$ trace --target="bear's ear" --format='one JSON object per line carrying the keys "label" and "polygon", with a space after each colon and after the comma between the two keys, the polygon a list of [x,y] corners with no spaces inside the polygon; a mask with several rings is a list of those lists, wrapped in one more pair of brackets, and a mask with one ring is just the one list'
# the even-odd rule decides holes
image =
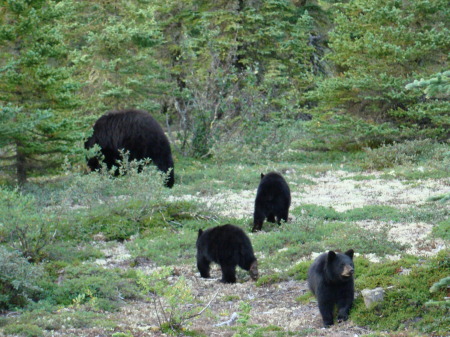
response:
{"label": "bear's ear", "polygon": [[199,237],[203,234],[203,230],[201,229],[199,229],[198,232],[198,237]]}
{"label": "bear's ear", "polygon": [[261,173],[261,179],[265,176],[264,173]]}
{"label": "bear's ear", "polygon": [[327,261],[329,262],[333,261],[336,257],[336,253],[333,251],[329,251],[328,254]]}
{"label": "bear's ear", "polygon": [[353,249],[349,249],[349,250],[345,252],[345,255],[349,256],[352,260],[353,259],[354,253]]}

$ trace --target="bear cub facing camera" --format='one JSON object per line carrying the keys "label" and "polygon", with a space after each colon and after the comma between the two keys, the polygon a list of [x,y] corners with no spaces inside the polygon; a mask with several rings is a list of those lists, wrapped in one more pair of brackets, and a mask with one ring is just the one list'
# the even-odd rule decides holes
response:
{"label": "bear cub facing camera", "polygon": [[222,282],[227,283],[236,283],[236,265],[249,272],[250,276],[255,281],[258,277],[258,266],[250,240],[241,228],[228,224],[208,229],[204,231],[200,228],[196,244],[197,250],[197,266],[202,278],[210,278],[210,263],[214,262],[220,265],[222,273]]}
{"label": "bear cub facing camera", "polygon": [[279,173],[271,172],[265,175],[261,173],[261,180],[258,187],[255,201],[254,214],[254,218],[252,232],[261,231],[263,223],[265,219],[270,222],[274,223],[277,222],[280,226],[281,220],[288,221],[289,208],[291,203],[291,195],[289,187],[284,178]]}
{"label": "bear cub facing camera", "polygon": [[354,268],[353,259],[354,251],[351,249],[343,254],[332,251],[319,255],[310,267],[308,271],[308,284],[310,289],[317,299],[319,308],[323,321],[323,325],[327,327],[333,324],[333,315],[334,307],[337,306],[338,312],[337,321],[347,321],[354,298]]}

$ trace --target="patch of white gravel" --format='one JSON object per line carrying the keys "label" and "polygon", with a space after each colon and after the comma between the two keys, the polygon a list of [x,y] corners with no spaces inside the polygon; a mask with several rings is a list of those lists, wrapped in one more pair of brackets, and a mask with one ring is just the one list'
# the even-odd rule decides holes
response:
{"label": "patch of white gravel", "polygon": [[[297,184],[290,184],[292,197],[291,209],[304,204],[313,204],[332,208],[339,212],[371,205],[387,205],[399,208],[403,208],[426,203],[429,197],[450,192],[450,179],[430,179],[414,181],[414,185],[408,181],[376,178],[365,180],[352,180],[354,176],[370,175],[350,173],[345,171],[328,171],[317,177],[302,175],[303,178],[313,181],[314,184],[298,186]],[[185,195],[180,197],[170,196],[169,201],[181,200],[201,202],[212,208],[216,209],[222,215],[240,219],[252,216],[256,191],[256,186],[254,190],[245,190],[237,193],[233,191],[222,191],[216,194],[205,196],[199,192],[195,195]],[[380,173],[373,173],[369,176],[380,176]],[[289,182],[289,175],[285,175],[287,181]]]}
{"label": "patch of white gravel", "polygon": [[[448,193],[450,189],[450,179],[434,179],[418,180],[413,182],[391,179],[387,180],[378,178],[365,180],[351,180],[356,175],[343,171],[329,171],[319,177],[306,177],[316,184],[304,186],[304,192],[293,192],[293,199],[299,198],[302,204],[314,204],[333,208],[340,213],[350,209],[359,208],[369,205],[387,205],[399,208],[403,208],[426,203],[428,198],[439,194]],[[371,174],[371,176],[379,176],[379,174]]]}
{"label": "patch of white gravel", "polygon": [[[342,170],[326,171],[319,176],[301,175],[302,178],[313,181],[313,185],[290,183],[292,198],[291,210],[304,204],[312,204],[332,208],[338,212],[342,212],[371,205],[382,205],[394,207],[401,209],[425,204],[430,197],[450,192],[450,178],[442,179],[429,179],[417,180],[413,182],[397,179],[381,179],[381,172],[361,173],[350,173]],[[423,222],[401,223],[385,223],[373,221],[361,221],[356,224],[367,229],[379,229],[387,227],[389,239],[409,246],[405,253],[423,256],[429,256],[434,255],[449,244],[440,239],[430,239],[432,225]],[[246,190],[238,192],[223,190],[219,193],[206,196],[200,193],[193,195],[186,195],[179,197],[171,197],[171,200],[186,200],[204,203],[209,208],[223,216],[239,219],[247,219],[251,223],[256,193],[256,190]],[[354,177],[369,176],[368,180],[354,179]],[[289,174],[295,174],[295,170],[284,175],[289,183]],[[369,257],[374,261],[379,261],[378,256]],[[398,259],[400,256],[389,256],[390,259]]]}
{"label": "patch of white gravel", "polygon": [[[448,243],[439,238],[431,238],[430,235],[434,226],[423,222],[412,223],[389,223],[372,220],[366,220],[357,222],[355,223],[362,228],[374,231],[386,229],[389,240],[397,242],[408,247],[404,252],[408,254],[419,256],[434,256],[441,250],[447,247]],[[387,257],[392,260],[398,259],[401,257],[396,255],[394,256]],[[373,258],[368,257],[373,261],[378,262],[378,260],[374,255]]]}
{"label": "patch of white gravel", "polygon": [[94,262],[100,266],[113,268],[131,259],[131,255],[126,247],[123,243],[118,243],[113,245],[109,243],[102,242],[98,242],[97,247],[103,252],[104,256],[103,258],[96,259]]}

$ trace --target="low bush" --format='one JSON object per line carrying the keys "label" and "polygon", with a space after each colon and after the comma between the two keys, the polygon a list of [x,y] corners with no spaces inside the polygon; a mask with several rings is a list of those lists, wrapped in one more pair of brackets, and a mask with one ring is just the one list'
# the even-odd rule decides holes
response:
{"label": "low bush", "polygon": [[0,247],[0,310],[14,309],[20,307],[25,307],[32,299],[37,297],[41,293],[42,289],[37,285],[39,280],[43,274],[43,270],[41,268],[30,263],[22,256],[20,252],[8,250],[4,247]]}
{"label": "low bush", "polygon": [[370,309],[366,308],[360,295],[355,301],[355,307],[351,315],[356,324],[363,325],[376,330],[398,330],[406,328],[418,330],[422,333],[432,333],[436,335],[444,335],[448,332],[447,328],[450,323],[449,309],[444,306],[428,306],[429,301],[441,301],[446,295],[447,290],[445,287],[437,288],[435,292],[430,292],[430,288],[436,283],[448,276],[448,271],[450,267],[450,256],[448,250],[443,250],[436,256],[427,261],[420,262],[417,258],[412,257],[396,261],[372,264],[357,258],[355,262],[356,278],[356,287],[359,291],[366,288],[371,289],[380,286],[386,290],[385,299],[380,305]]}
{"label": "low bush", "polygon": [[423,140],[417,140],[407,141],[400,143],[385,144],[378,148],[365,148],[366,158],[365,157],[360,166],[364,169],[379,170],[396,166],[418,164],[424,163],[428,161],[438,162],[440,161],[449,160],[448,147],[439,143],[435,143],[429,139],[425,139]]}

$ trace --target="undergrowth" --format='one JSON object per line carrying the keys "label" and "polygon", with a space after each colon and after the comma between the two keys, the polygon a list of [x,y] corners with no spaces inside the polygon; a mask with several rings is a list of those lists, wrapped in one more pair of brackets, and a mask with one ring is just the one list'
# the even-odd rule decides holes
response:
{"label": "undergrowth", "polygon": [[[66,176],[51,180],[31,183],[20,190],[5,186],[0,187],[0,259],[1,275],[0,310],[18,310],[22,315],[0,319],[0,328],[4,334],[25,334],[25,330],[37,336],[49,330],[91,327],[114,327],[116,323],[107,319],[104,312],[115,312],[127,301],[143,299],[136,268],[144,261],[153,267],[187,265],[195,268],[197,230],[231,222],[245,230],[251,239],[259,265],[260,277],[255,286],[265,287],[288,280],[304,281],[313,255],[329,250],[345,251],[350,248],[355,249],[356,291],[380,286],[386,289],[385,301],[373,309],[366,309],[360,295],[356,300],[351,316],[355,323],[373,330],[395,331],[407,329],[425,333],[442,333],[448,324],[448,308],[427,303],[439,303],[444,293],[442,288],[430,294],[430,288],[449,274],[448,249],[434,258],[420,258],[403,254],[407,246],[391,241],[387,235],[390,224],[420,222],[433,225],[432,237],[450,240],[448,202],[445,198],[425,201],[422,205],[400,209],[393,206],[371,205],[342,212],[315,204],[303,204],[291,210],[292,220],[281,225],[265,223],[262,232],[250,233],[252,214],[239,218],[221,216],[212,204],[198,202],[186,195],[207,197],[225,191],[256,191],[260,173],[275,170],[289,174],[292,190],[297,192],[314,183],[307,175],[318,177],[330,170],[346,170],[356,173],[352,180],[380,179],[380,175],[360,173],[362,167],[383,169],[386,178],[391,179],[400,176],[413,184],[422,184],[419,179],[448,176],[448,156],[444,145],[423,141],[406,144],[391,144],[362,153],[312,152],[295,149],[277,154],[277,158],[293,160],[275,164],[266,157],[260,162],[250,158],[248,163],[233,163],[240,149],[220,149],[221,157],[202,160],[181,158],[174,188],[170,190],[163,187],[163,177],[152,168],[139,174],[135,172],[114,178],[105,172],[85,175],[68,172]],[[106,256],[102,248],[113,246],[122,241],[132,256],[119,268],[108,268],[93,262]],[[285,336],[293,335],[275,326],[260,326],[241,321],[234,331],[238,334]],[[363,229],[357,223],[366,221],[380,223],[377,228]],[[238,282],[249,282],[248,273],[237,268]],[[376,254],[383,262],[373,263],[364,258],[364,254]],[[297,298],[302,303],[313,300],[309,292]],[[399,255],[398,261],[383,261],[387,255]],[[313,331],[297,331],[294,335],[308,335]],[[160,290],[159,295],[163,301],[168,294]],[[242,297],[229,297],[234,303]],[[253,314],[243,305],[241,311]]]}

